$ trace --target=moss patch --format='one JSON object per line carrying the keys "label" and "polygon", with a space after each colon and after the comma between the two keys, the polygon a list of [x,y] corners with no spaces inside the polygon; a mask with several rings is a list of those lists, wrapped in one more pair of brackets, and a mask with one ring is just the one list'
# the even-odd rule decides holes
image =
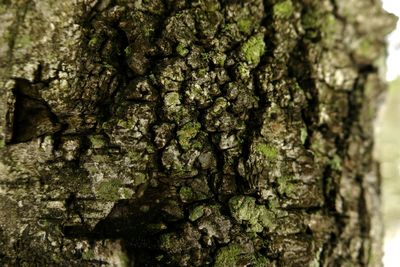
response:
{"label": "moss patch", "polygon": [[275,214],[267,209],[264,205],[258,205],[255,203],[256,199],[252,197],[246,196],[234,196],[229,201],[229,207],[232,215],[237,221],[241,223],[244,221],[249,224],[248,231],[251,232],[261,232],[264,227],[271,229],[274,227]]}
{"label": "moss patch", "polygon": [[190,122],[186,124],[177,132],[177,134],[179,143],[185,151],[191,147],[191,141],[197,134],[198,133],[201,126],[200,123],[196,122]]}
{"label": "moss patch", "polygon": [[277,181],[279,185],[278,190],[280,194],[285,195],[289,197],[294,192],[295,188],[294,184],[291,181],[290,183],[291,177],[287,176],[282,176],[278,178]]}
{"label": "moss patch", "polygon": [[102,199],[108,201],[117,201],[120,197],[119,190],[123,185],[122,181],[117,179],[114,179],[106,181],[102,181],[96,186],[97,196]]}
{"label": "moss patch", "polygon": [[242,251],[240,246],[235,244],[236,245],[230,245],[222,248],[218,250],[216,257],[216,260],[214,266],[217,267],[234,267],[238,266],[237,262]]}
{"label": "moss patch", "polygon": [[307,129],[303,127],[302,129],[301,127],[300,135],[300,139],[302,144],[304,145],[307,139],[308,135]]}
{"label": "moss patch", "polygon": [[245,42],[241,48],[241,51],[247,63],[257,65],[260,61],[261,56],[264,54],[265,48],[264,36],[262,34],[258,34],[258,35],[253,36],[248,40]]}
{"label": "moss patch", "polygon": [[88,44],[90,48],[91,47],[95,47],[97,45],[98,41],[99,41],[97,37],[94,37],[90,39]]}
{"label": "moss patch", "polygon": [[200,218],[204,215],[204,207],[205,206],[201,205],[199,206],[198,206],[191,210],[189,214],[189,220],[194,221],[195,221]]}
{"label": "moss patch", "polygon": [[193,190],[189,187],[185,186],[183,187],[179,190],[179,194],[181,199],[183,202],[187,202],[192,199],[194,195]]}
{"label": "moss patch", "polygon": [[179,93],[175,92],[172,92],[165,95],[164,101],[167,106],[173,106],[180,105],[181,101],[180,103]]}
{"label": "moss patch", "polygon": [[290,0],[286,0],[286,1],[281,2],[274,5],[273,8],[273,12],[274,16],[281,18],[287,19],[293,14],[294,10],[294,8],[292,3]]}
{"label": "moss patch", "polygon": [[180,42],[176,48],[176,51],[179,55],[183,57],[186,56],[189,52],[189,50],[181,43]]}
{"label": "moss patch", "polygon": [[253,22],[249,19],[242,18],[237,21],[237,24],[240,31],[246,33],[250,33],[252,24]]}
{"label": "moss patch", "polygon": [[91,135],[90,134],[89,139],[92,145],[92,147],[96,149],[96,148],[100,148],[104,146],[105,144],[105,139],[104,141],[103,136],[99,135]]}
{"label": "moss patch", "polygon": [[269,146],[271,145],[265,144],[263,143],[258,145],[256,150],[264,155],[267,159],[272,160],[273,160],[277,159],[278,155],[278,151],[275,147]]}
{"label": "moss patch", "polygon": [[126,56],[128,56],[132,54],[132,48],[129,46],[127,46],[124,50]]}
{"label": "moss patch", "polygon": [[335,154],[330,162],[330,164],[333,170],[335,170],[340,171],[342,168],[342,162],[341,158],[337,155]]}
{"label": "moss patch", "polygon": [[95,256],[94,253],[95,252],[91,249],[89,249],[85,251],[82,254],[82,259],[85,260],[93,260]]}

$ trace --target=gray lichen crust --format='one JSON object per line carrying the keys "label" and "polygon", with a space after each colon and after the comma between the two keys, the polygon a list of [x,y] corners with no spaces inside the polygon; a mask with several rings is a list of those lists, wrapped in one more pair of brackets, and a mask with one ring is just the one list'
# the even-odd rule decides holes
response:
{"label": "gray lichen crust", "polygon": [[382,63],[385,56],[385,36],[394,27],[395,19],[381,10],[379,1],[345,0],[193,0],[80,0],[76,1],[20,0],[0,2],[0,208],[0,266],[314,266],[380,266],[379,180],[376,164],[372,157],[372,126],[378,97],[384,88],[382,81]]}

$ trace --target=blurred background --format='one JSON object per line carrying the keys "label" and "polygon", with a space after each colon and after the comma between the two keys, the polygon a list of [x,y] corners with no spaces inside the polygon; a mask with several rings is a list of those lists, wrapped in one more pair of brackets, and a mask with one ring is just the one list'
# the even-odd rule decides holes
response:
{"label": "blurred background", "polygon": [[[384,262],[385,267],[400,267],[400,23],[398,23],[396,29],[388,38],[389,46],[387,64],[387,79],[389,87],[386,97],[386,101],[381,109],[376,123],[375,132],[376,143],[375,148],[375,155],[380,161],[383,181],[382,188],[383,213],[385,225]],[[387,11],[400,17],[400,0],[382,0],[383,6]]]}

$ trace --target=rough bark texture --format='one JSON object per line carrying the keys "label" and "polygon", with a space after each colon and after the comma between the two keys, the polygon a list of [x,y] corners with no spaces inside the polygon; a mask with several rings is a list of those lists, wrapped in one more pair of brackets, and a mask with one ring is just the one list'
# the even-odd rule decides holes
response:
{"label": "rough bark texture", "polygon": [[0,266],[357,266],[381,266],[379,202],[379,182],[376,165],[371,156],[373,144],[371,127],[378,97],[384,87],[381,79],[385,52],[384,36],[394,27],[395,19],[383,12],[378,0],[135,0],[80,0],[1,0],[0,5],[0,83]]}

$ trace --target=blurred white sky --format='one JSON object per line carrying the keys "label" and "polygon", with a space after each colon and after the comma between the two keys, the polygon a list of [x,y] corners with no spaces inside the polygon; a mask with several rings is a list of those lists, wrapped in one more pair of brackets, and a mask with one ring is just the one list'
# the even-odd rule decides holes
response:
{"label": "blurred white sky", "polygon": [[[389,46],[388,53],[389,51],[387,62],[387,77],[386,75],[388,81],[394,80],[398,76],[400,75],[400,27],[398,21],[396,30],[391,34],[390,34],[388,38],[389,42]],[[383,5],[384,9],[391,13],[395,14],[396,16],[400,16],[400,0],[382,0]],[[400,262],[399,265],[400,267]]]}
{"label": "blurred white sky", "polygon": [[[388,39],[389,45],[388,49],[387,68],[387,73],[386,77],[388,81],[396,79],[400,74],[400,22],[398,22],[395,30],[389,35]],[[395,230],[395,234],[387,232],[389,231],[386,228],[384,247],[384,257],[383,262],[385,267],[396,267],[400,266],[400,258],[399,254],[400,248],[400,226]],[[400,17],[400,0],[382,0],[383,5],[384,9],[391,13],[395,14],[396,16]]]}

